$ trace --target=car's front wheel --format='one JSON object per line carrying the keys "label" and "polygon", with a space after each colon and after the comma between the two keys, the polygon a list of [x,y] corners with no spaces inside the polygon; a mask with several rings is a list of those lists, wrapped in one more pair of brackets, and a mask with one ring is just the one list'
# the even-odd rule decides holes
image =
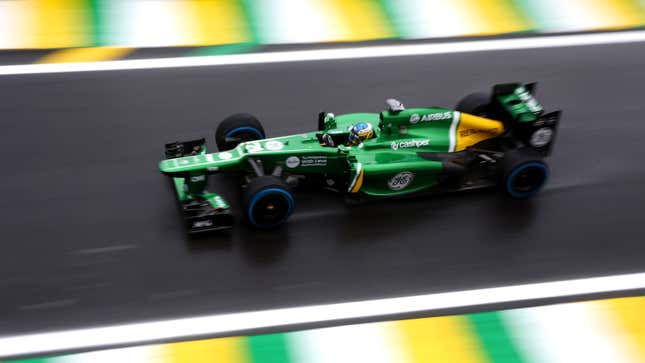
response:
{"label": "car's front wheel", "polygon": [[243,142],[265,139],[266,135],[261,123],[256,117],[250,114],[241,113],[232,115],[223,120],[217,127],[215,135],[215,140],[219,151],[225,151],[233,149],[239,144]]}
{"label": "car's front wheel", "polygon": [[269,229],[278,227],[285,223],[293,212],[295,207],[295,203],[292,193],[288,190],[287,185],[283,180],[278,177],[267,175],[257,177],[249,182],[243,196],[243,206],[247,220],[252,226],[263,229]]}

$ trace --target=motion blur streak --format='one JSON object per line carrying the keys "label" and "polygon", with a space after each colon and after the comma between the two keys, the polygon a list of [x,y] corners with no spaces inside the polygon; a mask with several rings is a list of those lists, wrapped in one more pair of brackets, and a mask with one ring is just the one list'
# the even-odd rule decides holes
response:
{"label": "motion blur streak", "polygon": [[88,48],[74,48],[64,49],[50,53],[39,60],[38,63],[54,63],[77,62],[93,62],[117,59],[131,52],[132,48],[118,47],[90,47]]}
{"label": "motion blur streak", "polygon": [[645,335],[641,328],[622,321],[620,316],[640,314],[645,306],[645,297],[629,297],[596,301],[572,303],[452,316],[410,319],[401,321],[390,321],[249,336],[241,336],[113,349],[32,359],[3,361],[3,363],[104,363],[121,362],[161,363],[264,363],[269,362],[292,363],[354,363],[359,362],[382,363],[425,363],[430,362],[475,363],[507,362],[520,363],[565,363],[574,362],[597,363],[634,363],[643,361],[643,339]]}
{"label": "motion blur streak", "polygon": [[147,1],[114,0],[107,2],[98,2],[100,17],[110,31],[102,33],[102,44],[109,45],[124,45],[132,47],[149,46],[177,46],[223,44],[249,41],[249,31],[244,24],[244,17],[237,1],[232,0],[208,1]]}
{"label": "motion blur streak", "polygon": [[645,41],[645,30],[624,32],[605,33],[504,39],[439,43],[400,45],[372,46],[345,48],[260,53],[233,55],[169,58],[96,62],[88,62],[53,64],[37,64],[0,66],[0,75],[8,75],[97,71],[208,66],[312,61],[387,57],[421,55],[444,54],[467,52],[563,47],[640,42]]}
{"label": "motion blur streak", "polygon": [[[521,334],[525,339],[518,340],[522,350],[529,352],[531,356],[538,357],[541,362],[629,362],[629,351],[621,346],[621,324],[613,318],[615,312],[601,311],[597,302],[587,304],[567,304],[537,307],[530,310],[517,310],[508,312],[508,319],[514,323],[510,324],[513,335],[517,336]],[[538,348],[535,341],[546,342]],[[633,334],[635,338],[641,334]]]}
{"label": "motion blur streak", "polygon": [[132,344],[161,340],[177,339],[208,335],[221,335],[264,328],[321,322],[384,316],[417,312],[426,312],[444,309],[523,301],[535,299],[556,298],[607,292],[632,290],[645,288],[645,272],[636,274],[620,275],[480,289],[423,295],[281,309],[206,316],[135,324],[128,324],[105,327],[16,336],[0,339],[0,356],[14,356],[67,350],[82,349]]}
{"label": "motion blur streak", "polygon": [[159,353],[162,357],[167,357],[163,361],[168,363],[179,362],[204,363],[212,363],[216,362],[229,363],[247,362],[244,352],[245,348],[244,343],[241,338],[233,337],[228,338],[224,338],[187,342],[182,342],[165,345]]}
{"label": "motion blur streak", "polygon": [[[410,360],[416,362],[477,362],[484,361],[484,354],[479,348],[478,343],[468,329],[467,325],[468,321],[466,317],[460,316],[447,316],[430,319],[419,319],[405,320],[397,323],[397,327],[405,340],[407,340],[409,348],[407,354]],[[428,342],[438,342],[442,344],[428,344]]]}
{"label": "motion blur streak", "polygon": [[26,0],[24,1],[0,1],[0,48],[61,48],[83,46],[91,43],[91,32],[83,15],[82,8],[85,3],[83,0],[54,0],[34,1]]}
{"label": "motion blur streak", "polygon": [[[613,313],[616,318],[616,323],[622,327],[618,334],[627,335],[632,336],[629,345],[635,356],[645,357],[645,314],[643,314],[643,308],[636,299],[615,299],[610,302],[609,308],[605,307],[603,313]],[[598,305],[596,309],[602,309],[603,305]]]}

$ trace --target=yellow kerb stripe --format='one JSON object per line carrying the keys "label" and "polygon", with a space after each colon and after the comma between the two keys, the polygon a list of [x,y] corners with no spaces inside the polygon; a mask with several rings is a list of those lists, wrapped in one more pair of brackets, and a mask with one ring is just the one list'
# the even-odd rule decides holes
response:
{"label": "yellow kerb stripe", "polygon": [[176,343],[170,344],[164,347],[164,363],[245,363],[249,362],[246,353],[246,348],[244,338],[236,337],[230,338],[221,338],[205,340]]}
{"label": "yellow kerb stripe", "polygon": [[131,52],[134,49],[122,47],[92,47],[88,48],[74,48],[55,51],[48,54],[39,59],[37,63],[56,63],[79,62],[88,62],[103,61],[119,59]]}
{"label": "yellow kerb stripe", "polygon": [[645,361],[645,297],[631,297],[625,298],[613,299],[609,301],[597,302],[607,309],[609,314],[614,316],[617,324],[624,330],[621,332],[616,332],[623,338],[622,340],[631,348],[632,354],[636,358],[635,361]]}
{"label": "yellow kerb stripe", "polygon": [[59,48],[85,46],[89,45],[91,32],[90,25],[90,20],[88,15],[85,1],[81,0],[22,0],[22,6],[28,7],[30,15],[34,17],[31,21],[32,25],[25,36],[25,46],[32,48]]}
{"label": "yellow kerb stripe", "polygon": [[465,113],[461,113],[460,121],[456,131],[456,146],[455,151],[460,151],[481,141],[501,135],[504,130],[503,123],[499,121],[489,119],[475,116]]}
{"label": "yellow kerb stripe", "polygon": [[403,349],[407,352],[408,362],[433,362],[470,363],[487,362],[484,354],[480,349],[475,338],[474,332],[471,331],[464,317],[451,316],[447,317],[426,318],[401,321],[396,323],[403,339]]}
{"label": "yellow kerb stripe", "polygon": [[611,1],[601,0],[587,0],[584,5],[591,11],[596,14],[598,20],[603,19],[597,25],[598,28],[610,29],[641,26],[645,23],[645,15],[636,0],[615,0]]}
{"label": "yellow kerb stripe", "polygon": [[328,0],[320,4],[328,8],[326,12],[329,16],[338,17],[342,30],[339,35],[341,41],[358,41],[374,39],[388,38],[396,36],[384,12],[379,6],[376,1],[368,0]]}
{"label": "yellow kerb stripe", "polygon": [[245,17],[239,1],[235,0],[204,0],[202,1],[188,1],[176,4],[181,5],[180,11],[187,33],[186,44],[197,45],[207,45],[226,44],[251,41],[250,31],[247,24],[249,23]]}
{"label": "yellow kerb stripe", "polygon": [[466,22],[471,23],[470,34],[475,35],[481,35],[523,31],[530,29],[532,27],[523,20],[523,16],[516,11],[516,9],[511,6],[508,1],[490,0],[454,0],[455,6],[459,6],[466,18]]}

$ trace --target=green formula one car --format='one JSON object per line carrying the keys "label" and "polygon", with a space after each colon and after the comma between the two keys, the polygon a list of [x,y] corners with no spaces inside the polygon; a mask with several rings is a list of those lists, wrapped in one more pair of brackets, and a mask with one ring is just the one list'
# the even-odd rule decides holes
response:
{"label": "green formula one car", "polygon": [[207,190],[208,175],[225,172],[239,177],[243,195],[242,200],[243,212],[250,225],[260,228],[272,228],[284,224],[295,209],[294,187],[307,183],[321,188],[334,190],[350,198],[395,197],[424,192],[446,192],[499,185],[508,196],[515,198],[530,198],[542,188],[550,172],[543,159],[550,154],[561,112],[546,113],[533,95],[535,84],[500,84],[495,86],[490,94],[472,94],[462,99],[454,110],[440,107],[406,108],[396,99],[387,100],[388,109],[379,113],[357,113],[338,115],[322,112],[318,115],[318,131],[267,139],[264,129],[256,117],[248,114],[236,114],[225,119],[216,129],[215,139],[219,152],[207,153],[204,139],[170,143],[165,146],[166,159],[159,163],[160,171],[171,178],[190,233],[230,228],[233,224],[233,216],[228,203],[223,197]]}

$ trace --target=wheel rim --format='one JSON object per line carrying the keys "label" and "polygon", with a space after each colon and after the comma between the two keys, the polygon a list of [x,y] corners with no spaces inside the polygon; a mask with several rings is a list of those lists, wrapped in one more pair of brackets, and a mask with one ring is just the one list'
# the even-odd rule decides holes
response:
{"label": "wheel rim", "polygon": [[529,162],[518,167],[512,172],[507,181],[507,189],[511,196],[519,198],[526,198],[538,192],[543,186],[548,176],[548,170],[544,164],[540,162]]}
{"label": "wheel rim", "polygon": [[293,210],[294,204],[293,198],[289,192],[285,190],[276,188],[269,188],[261,191],[254,196],[249,207],[249,219],[253,225],[263,228],[269,228],[278,226],[284,223],[291,214]]}

